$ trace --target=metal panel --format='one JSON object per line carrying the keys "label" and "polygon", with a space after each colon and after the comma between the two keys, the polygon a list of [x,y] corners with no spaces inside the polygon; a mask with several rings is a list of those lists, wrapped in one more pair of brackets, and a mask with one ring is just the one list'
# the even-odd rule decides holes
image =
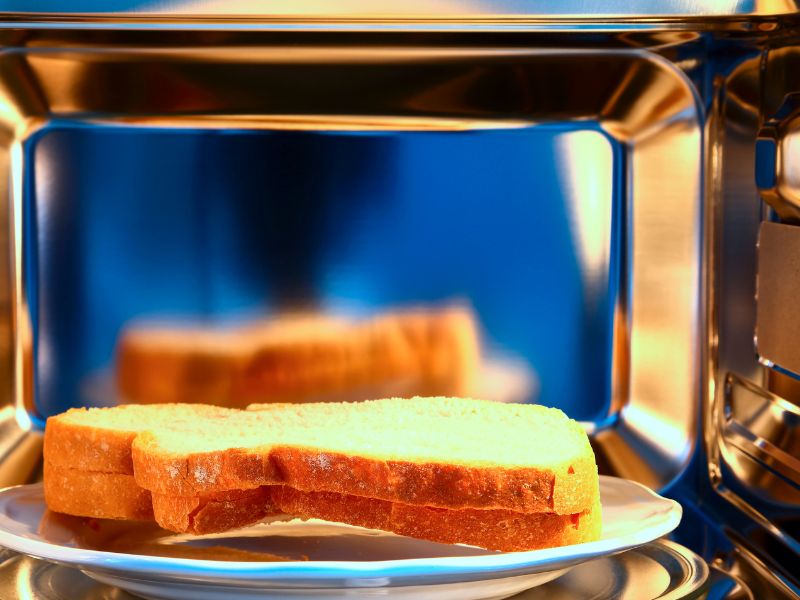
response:
{"label": "metal panel", "polygon": [[757,304],[756,345],[760,359],[766,366],[775,366],[800,374],[800,317],[796,309],[796,303],[800,293],[800,227],[765,221],[760,228],[758,254],[758,279]]}

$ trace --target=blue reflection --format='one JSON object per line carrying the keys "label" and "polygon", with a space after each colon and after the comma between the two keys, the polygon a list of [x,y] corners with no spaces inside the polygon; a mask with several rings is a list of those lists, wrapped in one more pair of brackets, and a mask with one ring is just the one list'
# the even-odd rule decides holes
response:
{"label": "blue reflection", "polygon": [[612,310],[617,292],[621,151],[614,147],[614,209],[592,226],[609,229],[612,245],[599,274],[607,284],[588,286],[569,216],[556,140],[571,128],[567,125],[461,132],[248,132],[72,127],[60,124],[44,132],[31,148],[26,214],[31,231],[25,253],[36,348],[37,405],[45,416],[85,402],[86,381],[112,367],[116,335],[131,318],[180,317],[220,322],[297,306],[366,314],[388,307],[459,299],[469,301],[479,316],[489,351],[524,358],[539,380],[538,394],[530,400],[561,407],[575,418],[596,419],[608,409],[611,381]]}

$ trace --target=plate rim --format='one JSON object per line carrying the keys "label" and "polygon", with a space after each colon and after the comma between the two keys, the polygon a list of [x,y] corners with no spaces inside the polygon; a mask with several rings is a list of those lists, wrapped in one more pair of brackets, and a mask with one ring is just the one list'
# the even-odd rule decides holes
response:
{"label": "plate rim", "polygon": [[[491,579],[547,571],[576,564],[599,557],[623,552],[660,538],[674,530],[682,519],[682,507],[678,502],[660,495],[643,484],[618,477],[600,476],[600,484],[632,486],[666,508],[656,523],[622,536],[560,547],[527,551],[451,557],[434,557],[372,561],[308,561],[262,562],[222,561],[151,556],[77,548],[27,537],[7,530],[0,523],[0,545],[37,558],[90,570],[121,572],[185,580],[202,578],[207,581],[225,578],[225,583],[277,580],[350,580],[364,578],[410,579],[448,577],[479,574]],[[0,502],[16,490],[41,487],[41,483],[8,487],[0,491]]]}

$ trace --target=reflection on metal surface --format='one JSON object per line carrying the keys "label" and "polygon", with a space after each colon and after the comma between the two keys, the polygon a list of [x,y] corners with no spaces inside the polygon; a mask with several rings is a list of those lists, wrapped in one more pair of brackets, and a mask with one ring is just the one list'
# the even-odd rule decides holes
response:
{"label": "reflection on metal surface", "polygon": [[[558,174],[561,179],[564,199],[569,209],[567,215],[572,233],[572,238],[582,273],[582,279],[588,292],[586,296],[588,301],[594,301],[607,295],[606,291],[598,288],[608,287],[613,260],[611,253],[614,246],[614,217],[616,212],[614,204],[614,148],[600,132],[583,131],[564,135],[555,140],[558,163],[564,165]],[[601,307],[588,307],[591,312]]]}
{"label": "reflection on metal surface", "polygon": [[[730,375],[726,382],[726,398],[725,421],[722,439],[728,451],[725,455],[736,473],[752,492],[776,502],[800,505],[800,408],[746,381]],[[740,453],[745,454],[751,461],[745,462],[741,460]]]}
{"label": "reflection on metal surface", "polygon": [[767,389],[774,394],[792,403],[796,406],[800,406],[800,380],[783,372],[771,368],[768,373]]}
{"label": "reflection on metal surface", "polygon": [[[632,204],[630,208],[629,276],[630,294],[629,322],[630,330],[630,364],[629,403],[621,411],[620,429],[635,453],[654,464],[659,477],[646,482],[657,487],[667,475],[675,476],[674,466],[688,459],[694,435],[698,403],[700,353],[697,344],[700,320],[702,233],[700,199],[697,192],[700,186],[701,174],[695,160],[700,154],[701,135],[696,125],[690,121],[673,121],[656,135],[651,135],[632,147],[631,168]],[[668,161],[671,169],[663,170],[663,164]]]}
{"label": "reflection on metal surface", "polygon": [[40,433],[20,426],[16,409],[10,405],[0,408],[0,487],[6,487],[28,482],[35,473],[41,461],[41,454],[43,439]]}
{"label": "reflection on metal surface", "polygon": [[[205,403],[242,409],[255,402],[314,402],[353,401],[392,397],[435,396],[476,397],[482,362],[478,325],[473,311],[463,305],[435,307],[416,307],[382,312],[368,319],[349,319],[318,312],[291,314],[246,321],[233,327],[214,327],[176,323],[155,324],[126,324],[116,343],[114,370],[119,393],[109,394],[103,405],[119,401],[145,404],[183,402]],[[481,389],[488,392],[487,399],[504,400],[484,384]]]}
{"label": "reflection on metal surface", "polygon": [[784,197],[791,198],[800,204],[800,114],[787,124],[779,148],[780,161],[778,165],[779,179],[779,191]]}
{"label": "reflection on metal surface", "polygon": [[[659,541],[622,554],[585,563],[572,569],[564,576],[526,592],[514,596],[514,600],[531,600],[547,598],[553,600],[582,600],[615,598],[621,600],[673,600],[702,597],[703,592],[712,589],[707,585],[708,567],[702,559],[682,546],[666,541]],[[70,600],[77,598],[88,600],[126,600],[134,598],[123,591],[94,581],[76,570],[27,557],[19,556],[0,565],[0,596],[5,600]],[[714,582],[719,590],[723,585],[719,577]],[[713,596],[720,599],[729,596]],[[731,600],[741,600],[731,596]]]}
{"label": "reflection on metal surface", "polygon": [[701,3],[694,0],[609,0],[599,3],[588,0],[572,0],[555,3],[543,0],[391,0],[383,2],[378,6],[368,0],[305,0],[299,1],[285,0],[270,2],[268,6],[255,0],[163,0],[157,3],[147,2],[137,4],[118,0],[98,4],[89,0],[41,0],[33,5],[23,0],[3,0],[0,4],[0,12],[19,12],[31,20],[41,16],[58,16],[81,14],[152,17],[160,15],[192,17],[213,16],[247,18],[251,20],[274,18],[309,18],[321,22],[343,19],[395,20],[421,18],[451,18],[463,23],[471,20],[504,19],[596,19],[613,15],[618,22],[627,18],[729,16],[792,14],[798,10],[797,0],[705,0]]}
{"label": "reflection on metal surface", "polygon": [[723,569],[716,568],[712,562],[708,582],[708,598],[716,598],[728,600],[756,600],[746,584]]}
{"label": "reflection on metal surface", "polygon": [[[796,600],[798,595],[789,582],[773,569],[762,561],[750,549],[738,542],[728,558],[723,561],[715,561],[714,565],[723,570],[737,581],[742,583],[728,590],[722,589],[734,600],[739,600],[739,597],[748,599],[752,598],[757,599],[766,598],[778,600]],[[727,599],[729,596],[720,596]]]}
{"label": "reflection on metal surface", "polygon": [[[297,310],[359,321],[407,305],[435,306],[460,297],[473,306],[486,336],[487,357],[496,365],[519,364],[537,387],[515,397],[560,405],[572,414],[590,419],[606,416],[613,365],[608,351],[613,333],[610,311],[618,285],[610,278],[619,268],[604,265],[605,286],[585,286],[565,206],[556,200],[562,191],[554,160],[554,142],[571,139],[566,126],[468,132],[349,132],[301,133],[236,131],[219,136],[206,131],[56,128],[43,132],[33,146],[36,204],[31,207],[39,277],[35,291],[37,402],[44,415],[87,400],[86,389],[96,398],[100,376],[111,367],[118,331],[133,320],[194,321],[209,329],[262,320]],[[563,377],[566,364],[583,371],[583,378]],[[74,320],[75,311],[90,310],[94,319]],[[593,226],[610,229],[612,217]],[[616,258],[618,243],[606,253]],[[106,200],[115,197],[113,211]]]}
{"label": "reflection on metal surface", "polygon": [[[73,516],[46,511],[41,522],[39,532],[44,539],[57,543],[75,544],[81,548],[116,553],[173,558],[235,562],[279,562],[308,560],[306,556],[295,549],[287,550],[285,556],[260,550],[257,543],[252,544],[253,548],[239,548],[234,546],[214,543],[214,536],[200,537],[174,534],[159,527],[154,523],[145,522],[132,524],[126,521],[100,520]],[[263,531],[258,531],[252,537],[263,536],[268,538]]]}
{"label": "reflection on metal surface", "polygon": [[0,564],[0,596],[5,600],[72,600],[80,598],[82,600],[136,600],[135,597],[119,589],[100,584],[79,572],[79,571],[43,562],[26,556],[18,556]]}
{"label": "reflection on metal surface", "polygon": [[668,541],[659,541],[611,558],[598,559],[578,566],[553,582],[515,596],[519,600],[547,599],[552,600],[576,600],[603,599],[636,600],[654,598],[674,600],[701,597],[709,573],[707,564],[698,556],[679,545]]}
{"label": "reflection on metal surface", "polygon": [[786,96],[783,103],[761,128],[756,147],[756,179],[761,195],[785,221],[796,221],[800,220],[800,138],[800,92]]}

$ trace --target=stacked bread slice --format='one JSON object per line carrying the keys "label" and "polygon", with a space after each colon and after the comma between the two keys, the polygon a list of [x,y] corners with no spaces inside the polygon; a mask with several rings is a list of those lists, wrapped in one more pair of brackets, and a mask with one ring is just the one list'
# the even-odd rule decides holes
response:
{"label": "stacked bread slice", "polygon": [[137,520],[148,520],[154,518],[150,492],[137,484],[134,477],[131,449],[134,438],[141,432],[169,424],[178,426],[185,421],[219,417],[230,410],[213,406],[172,404],[144,406],[126,405],[108,409],[73,409],[65,413],[48,419],[45,432],[44,455],[44,486],[48,507],[57,512],[90,517]]}
{"label": "stacked bread slice", "polygon": [[141,327],[128,327],[118,342],[116,371],[118,388],[126,402],[145,403],[191,402],[242,408],[253,402],[294,402],[356,400],[394,396],[468,395],[472,391],[479,360],[479,342],[474,316],[467,308],[455,306],[388,312],[369,319],[353,320],[322,315],[290,315],[233,329]]}
{"label": "stacked bread slice", "polygon": [[[584,430],[558,410],[529,405],[510,405],[456,398],[412,398],[341,404],[332,403],[254,406],[246,411],[199,412],[194,419],[169,418],[139,428],[134,435],[125,435],[135,487],[149,494],[154,517],[161,526],[176,531],[200,533],[237,528],[282,511],[299,518],[321,518],[447,543],[464,543],[501,551],[525,550],[590,541],[600,536],[599,482],[593,454]],[[52,510],[86,515],[60,496],[69,492],[47,480],[64,467],[53,456],[66,422],[93,421],[108,426],[114,419],[90,417],[91,413],[123,411],[119,408],[69,412],[48,421],[45,458],[51,465],[45,477],[46,500]],[[83,441],[99,449],[107,435],[98,429],[97,436],[84,436]],[[91,516],[131,517],[122,513],[102,515],[96,509]]]}

